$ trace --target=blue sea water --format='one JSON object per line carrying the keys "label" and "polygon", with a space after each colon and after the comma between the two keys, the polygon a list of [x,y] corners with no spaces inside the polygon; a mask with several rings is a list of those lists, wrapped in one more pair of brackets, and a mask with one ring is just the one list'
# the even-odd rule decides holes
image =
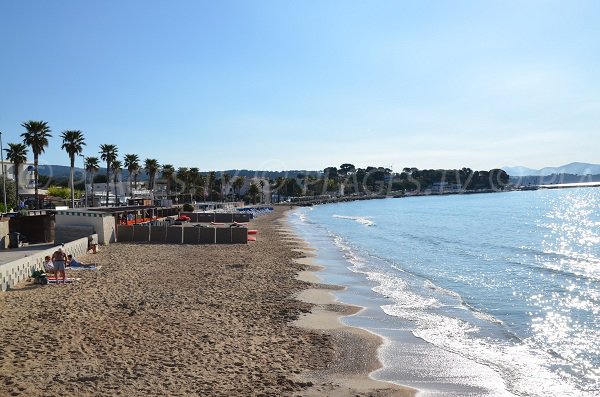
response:
{"label": "blue sea water", "polygon": [[378,353],[384,367],[372,375],[376,378],[414,386],[426,396],[599,396],[600,389],[600,187],[488,194],[416,197],[332,204],[299,209],[290,218],[298,233],[317,249],[316,261],[324,265],[323,280],[348,287],[337,296],[340,301],[366,307],[360,314],[345,318],[346,323],[368,329],[384,337],[385,342]]}

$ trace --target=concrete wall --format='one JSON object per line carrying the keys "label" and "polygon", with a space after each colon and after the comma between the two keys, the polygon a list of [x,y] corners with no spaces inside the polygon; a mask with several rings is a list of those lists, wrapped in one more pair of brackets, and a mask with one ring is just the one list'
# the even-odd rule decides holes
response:
{"label": "concrete wall", "polygon": [[9,226],[11,232],[18,232],[25,236],[29,243],[52,243],[55,239],[55,223],[54,216],[47,214],[40,215],[18,216],[10,219]]}
{"label": "concrete wall", "polygon": [[150,242],[174,244],[247,244],[247,233],[248,229],[244,227],[201,227],[179,226],[142,226],[138,225],[134,226],[118,225],[119,242]]}
{"label": "concrete wall", "polygon": [[183,232],[183,227],[175,226],[171,226],[166,228],[167,233],[166,234],[166,243],[171,244],[182,244]]}
{"label": "concrete wall", "polygon": [[94,233],[98,234],[98,243],[105,245],[116,241],[115,221],[112,215],[100,212],[67,210],[69,211],[58,211],[55,217],[56,227],[65,226],[93,226]]}
{"label": "concrete wall", "polygon": [[136,225],[134,226],[133,227],[133,241],[139,242],[150,241],[150,237],[151,227],[147,226],[140,225]]}
{"label": "concrete wall", "polygon": [[86,226],[62,225],[55,228],[55,237],[54,242],[56,245],[69,242],[95,234],[95,229],[91,226]]}
{"label": "concrete wall", "polygon": [[118,237],[120,242],[129,242],[134,241],[134,226],[130,225],[131,226],[125,225],[119,225],[118,228],[117,233],[118,231]]}
{"label": "concrete wall", "polygon": [[9,246],[9,218],[4,218],[0,219],[0,249],[7,249]]}
{"label": "concrete wall", "polygon": [[249,222],[251,218],[251,214],[241,213],[209,213],[187,212],[183,212],[180,214],[188,216],[191,218],[191,222],[208,223],[212,222],[225,223],[237,222],[241,223],[245,223]]}
{"label": "concrete wall", "polygon": [[[53,247],[14,261],[0,265],[0,291],[5,291],[16,284],[30,277],[33,271],[43,268],[43,260],[46,255],[52,255],[57,247]],[[65,251],[75,257],[81,256],[87,253],[88,245],[88,238],[86,237],[65,244]],[[97,235],[93,235],[94,239],[98,239]]]}

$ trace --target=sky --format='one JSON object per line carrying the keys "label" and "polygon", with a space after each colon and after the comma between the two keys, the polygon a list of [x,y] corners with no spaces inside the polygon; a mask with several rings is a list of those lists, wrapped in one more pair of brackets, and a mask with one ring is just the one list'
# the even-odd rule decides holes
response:
{"label": "sky", "polygon": [[245,169],[265,170],[320,169],[348,162],[360,167],[385,166],[400,171],[403,167],[488,169],[516,165],[538,168],[574,162],[600,162],[600,1],[588,1],[377,1],[327,0],[279,1],[40,1],[4,1],[0,6],[0,129],[4,143],[21,141],[22,121],[47,120],[54,134],[40,164],[68,164],[67,154],[60,150],[62,130],[79,129],[86,135],[85,156],[98,156],[100,144],[117,144],[120,156],[131,153],[177,167],[198,167],[202,170]]}

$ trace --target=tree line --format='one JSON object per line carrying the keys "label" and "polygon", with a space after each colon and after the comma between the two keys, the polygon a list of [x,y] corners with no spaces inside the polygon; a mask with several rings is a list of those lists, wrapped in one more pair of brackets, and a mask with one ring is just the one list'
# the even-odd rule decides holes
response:
{"label": "tree line", "polygon": [[366,194],[384,194],[429,191],[436,183],[460,186],[460,191],[497,190],[503,190],[509,183],[509,175],[501,169],[494,169],[487,171],[479,171],[468,168],[456,169],[432,169],[420,170],[414,167],[407,167],[398,173],[394,172],[390,168],[370,166],[363,168],[358,168],[350,163],[345,163],[337,167],[332,166],[326,168],[318,175],[309,175],[299,174],[291,178],[277,178],[272,185],[277,193],[287,197],[333,195]]}
{"label": "tree line", "polygon": [[[293,176],[282,175],[275,178],[260,178],[250,184],[246,195],[242,197],[241,191],[245,184],[247,176],[213,171],[202,173],[198,167],[175,167],[171,164],[161,164],[154,158],[141,159],[138,154],[128,153],[119,158],[119,148],[114,144],[101,144],[97,156],[83,157],[87,178],[92,187],[92,197],[95,181],[106,183],[106,206],[109,202],[110,184],[114,182],[115,198],[117,183],[122,182],[122,171],[127,169],[131,193],[138,184],[138,178],[142,172],[147,175],[147,189],[154,194],[158,175],[164,184],[167,196],[182,197],[184,201],[242,199],[255,203],[265,201],[265,187],[277,199],[302,196],[336,195],[423,191],[429,189],[436,183],[446,183],[461,186],[462,190],[503,189],[508,183],[509,176],[502,170],[477,171],[466,168],[449,170],[431,169],[422,170],[412,167],[406,167],[399,173],[393,172],[390,168],[369,166],[360,169],[349,163],[325,168],[322,172],[300,172]],[[14,164],[15,183],[18,187],[18,168],[27,162],[28,148],[33,152],[35,208],[40,208],[38,163],[40,155],[44,153],[52,136],[50,127],[47,122],[30,120],[20,124],[25,129],[21,136],[23,142],[7,144],[6,159]],[[75,206],[74,166],[76,157],[81,156],[86,142],[82,130],[64,130],[60,135],[62,149],[68,154],[70,161],[69,185],[71,206]],[[15,188],[15,200],[19,202],[19,191]],[[98,174],[103,166],[104,175]]]}
{"label": "tree line", "polygon": [[[121,161],[119,157],[119,148],[114,144],[100,144],[98,156],[84,157],[84,168],[86,172],[86,183],[90,182],[92,189],[92,196],[94,196],[94,182],[100,180],[106,184],[106,206],[109,202],[110,184],[114,183],[116,197],[117,183],[122,182],[122,173],[125,168],[129,175],[130,192],[134,192],[134,186],[138,187],[138,177],[143,172],[148,176],[147,189],[154,193],[159,174],[166,187],[167,196],[175,194],[191,200],[223,200],[227,198],[239,198],[246,179],[244,175],[234,177],[227,173],[222,173],[219,177],[214,170],[203,175],[197,167],[181,167],[176,169],[172,164],[160,164],[157,159],[147,158],[142,161],[138,154],[130,153],[124,154]],[[20,124],[26,130],[21,134],[22,142],[16,143],[9,143],[6,151],[6,159],[14,165],[14,173],[15,187],[19,186],[19,168],[27,162],[29,147],[33,154],[35,209],[41,208],[39,193],[39,183],[41,178],[45,183],[51,179],[45,175],[40,178],[38,170],[39,158],[45,151],[52,137],[50,125],[46,122],[30,120]],[[68,154],[70,161],[69,183],[71,207],[75,207],[75,186],[74,182],[75,160],[77,156],[81,156],[86,145],[84,134],[81,130],[65,130],[60,135],[62,149]],[[259,199],[264,201],[264,180],[250,185],[247,199],[256,203]],[[15,189],[15,206],[20,202],[18,188]],[[233,195],[224,194],[224,189],[230,186],[233,190]],[[103,166],[105,172],[100,179],[98,174]]]}

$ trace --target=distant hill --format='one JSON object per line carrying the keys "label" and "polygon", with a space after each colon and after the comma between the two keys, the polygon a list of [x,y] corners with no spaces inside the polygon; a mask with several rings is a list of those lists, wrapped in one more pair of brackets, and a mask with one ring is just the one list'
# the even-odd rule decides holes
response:
{"label": "distant hill", "polygon": [[[320,171],[299,170],[281,171],[271,171],[249,170],[236,170],[216,171],[219,177],[222,173],[227,173],[232,176],[243,176],[247,178],[258,177],[271,179],[275,179],[279,177],[295,177],[300,174],[305,175],[316,175],[320,174]],[[54,179],[69,178],[70,167],[62,165],[39,165],[39,174],[53,177]],[[147,180],[147,176],[143,171],[138,178],[139,181]],[[84,172],[82,168],[75,167],[76,176]],[[128,170],[123,170],[123,180],[127,180],[128,176]],[[106,171],[102,166],[97,174],[104,174]],[[200,173],[206,175],[206,170]]]}
{"label": "distant hill", "polygon": [[[56,165],[39,165],[38,170],[40,175],[50,176],[57,179],[69,177],[70,170],[70,166]],[[83,173],[83,169],[75,167],[76,174]]]}
{"label": "distant hill", "polygon": [[575,162],[557,167],[547,167],[540,169],[534,169],[520,166],[510,167],[511,166],[502,167],[511,177],[532,176],[545,176],[561,174],[582,175],[595,175],[600,174],[600,164],[595,164]]}
{"label": "distant hill", "polygon": [[524,186],[533,185],[541,185],[562,184],[579,183],[600,182],[600,174],[592,175],[558,174],[553,174],[547,175],[540,176],[536,175],[532,176],[510,176],[509,182],[513,185],[520,185]]}

